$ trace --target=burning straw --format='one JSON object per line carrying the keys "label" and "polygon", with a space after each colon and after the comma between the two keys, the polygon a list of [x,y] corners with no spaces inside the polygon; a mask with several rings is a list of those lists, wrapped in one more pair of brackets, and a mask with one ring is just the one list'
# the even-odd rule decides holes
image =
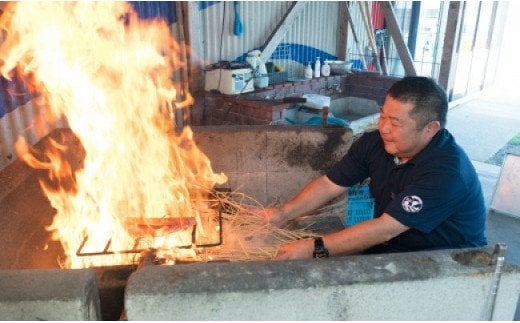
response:
{"label": "burning straw", "polygon": [[[75,2],[21,1],[9,3],[0,17],[0,28],[4,37],[0,45],[0,73],[8,79],[17,74],[30,82],[34,105],[59,120],[65,120],[85,150],[82,167],[72,172],[65,158],[66,150],[59,142],[51,144],[41,152],[42,159],[30,157],[32,153],[20,138],[17,150],[20,158],[35,167],[48,170],[56,185],[47,185],[41,180],[41,187],[56,213],[48,230],[52,232],[52,238],[61,242],[65,255],[64,266],[70,268],[125,264],[133,260],[134,251],[144,247],[159,250],[169,258],[196,257],[196,252],[206,255],[205,259],[248,260],[272,258],[279,244],[310,236],[305,230],[291,230],[275,228],[244,214],[245,203],[232,204],[237,213],[226,214],[219,232],[224,233],[224,242],[220,247],[201,251],[192,245],[192,230],[184,228],[184,224],[197,222],[197,234],[204,235],[212,229],[204,226],[212,216],[207,214],[207,197],[212,188],[227,181],[225,174],[214,173],[208,158],[196,147],[191,129],[187,126],[180,132],[172,133],[175,111],[189,107],[190,95],[176,92],[179,87],[171,77],[187,64],[179,58],[179,45],[171,35],[170,26],[163,20],[141,21],[129,3],[112,1],[81,1]],[[136,237],[147,225],[167,233],[161,237],[154,236]]]}
{"label": "burning straw", "polygon": [[290,222],[288,226],[282,228],[266,223],[261,217],[252,214],[251,208],[262,208],[259,202],[241,192],[234,192],[226,195],[219,195],[219,204],[227,206],[223,209],[228,212],[223,213],[223,242],[221,246],[204,250],[203,259],[209,261],[241,261],[272,260],[276,255],[277,249],[280,245],[303,239],[311,238],[317,235],[309,228],[318,223],[330,221],[331,218],[341,217],[345,209],[345,200],[341,199]]}

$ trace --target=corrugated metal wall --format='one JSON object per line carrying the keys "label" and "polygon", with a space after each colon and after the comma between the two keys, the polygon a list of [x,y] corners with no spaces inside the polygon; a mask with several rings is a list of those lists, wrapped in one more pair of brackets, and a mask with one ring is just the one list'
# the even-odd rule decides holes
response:
{"label": "corrugated metal wall", "polygon": [[4,115],[0,120],[0,170],[16,159],[14,149],[14,145],[18,137],[23,137],[29,143],[33,145],[54,129],[65,126],[65,122],[62,120],[50,122],[44,108],[35,106],[31,100],[25,104],[18,107],[12,111]]}
{"label": "corrugated metal wall", "polygon": [[[239,5],[238,12],[243,24],[244,32],[242,36],[235,36],[232,32],[235,18],[233,2],[206,3],[207,5],[199,6],[201,16],[203,48],[203,60],[206,65],[222,61],[243,61],[249,51],[260,48],[266,41],[290,7],[292,3],[287,1],[277,2],[265,1],[241,1]],[[280,45],[273,54],[272,61],[283,66],[292,76],[303,76],[303,64],[314,61],[318,56],[322,59],[336,59],[336,43],[338,28],[338,2],[315,1],[308,3],[287,32]]]}

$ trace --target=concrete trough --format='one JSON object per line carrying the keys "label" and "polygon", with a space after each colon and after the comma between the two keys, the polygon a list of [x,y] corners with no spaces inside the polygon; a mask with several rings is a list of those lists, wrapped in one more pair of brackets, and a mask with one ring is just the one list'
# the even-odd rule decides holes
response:
{"label": "concrete trough", "polygon": [[[468,249],[364,256],[356,256],[297,261],[230,263],[211,263],[184,265],[147,267],[132,274],[126,287],[125,308],[129,320],[487,320],[491,309],[495,267],[489,264],[492,249]],[[520,272],[518,267],[508,265],[503,268],[493,316],[493,320],[512,320],[520,290]]]}
{"label": "concrete trough", "polygon": [[92,269],[72,270],[46,269],[28,269],[26,270],[0,270],[0,320],[9,320],[53,321],[62,320],[101,320],[100,305],[95,273]]}
{"label": "concrete trough", "polygon": [[[130,275],[131,269],[112,270],[96,273],[91,270],[60,270],[57,260],[64,253],[58,242],[49,241],[50,233],[44,228],[51,223],[54,211],[41,191],[37,180],[42,171],[30,169],[19,160],[0,172],[0,235],[4,256],[0,260],[0,281],[0,318],[6,320],[61,320],[118,319],[127,276],[125,306],[129,320],[209,320],[256,319],[310,320],[345,319],[352,320],[487,319],[495,266],[488,265],[491,250],[452,250],[389,255],[341,257],[309,261],[233,263],[205,263],[184,265],[147,267]],[[343,128],[262,126],[237,126],[233,127],[194,127],[194,139],[201,150],[209,157],[216,172],[223,172],[230,178],[224,187],[242,192],[265,204],[288,200],[308,181],[323,173],[348,150],[354,138],[351,130]],[[496,303],[494,319],[512,320],[520,292],[519,268],[507,265],[504,269]],[[69,137],[70,157],[74,164],[80,164],[81,151],[79,140]],[[69,130],[60,129],[48,136],[71,135]],[[330,227],[337,231],[339,222]]]}

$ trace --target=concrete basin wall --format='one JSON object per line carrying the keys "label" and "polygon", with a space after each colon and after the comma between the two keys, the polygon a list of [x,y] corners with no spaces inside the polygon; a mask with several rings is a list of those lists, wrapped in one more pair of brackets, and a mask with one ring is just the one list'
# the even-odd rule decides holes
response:
{"label": "concrete basin wall", "polygon": [[229,178],[228,183],[221,186],[245,193],[263,204],[285,201],[295,195],[306,183],[324,173],[347,152],[353,141],[352,131],[346,128],[336,127],[329,128],[306,126],[231,126],[223,127],[213,126],[211,127],[194,127],[194,138],[198,147],[210,158],[214,172],[224,172]]}
{"label": "concrete basin wall", "polygon": [[[487,320],[492,299],[491,295],[495,266],[489,265],[490,249],[469,250],[452,250],[365,256],[341,257],[301,261],[232,263],[216,263],[147,267],[132,274],[126,288],[125,306],[128,320]],[[520,272],[518,267],[506,267],[501,279],[493,319],[498,320],[512,320],[520,290]],[[467,253],[455,261],[454,254]]]}
{"label": "concrete basin wall", "polygon": [[87,269],[81,270],[35,269],[25,270],[0,270],[0,320],[9,320],[53,321],[60,320],[101,320],[100,303],[94,270]]}
{"label": "concrete basin wall", "polygon": [[378,114],[380,111],[380,106],[375,100],[371,100],[363,98],[353,97],[342,97],[331,100],[329,110],[334,116],[344,119],[344,120],[353,121],[365,116],[368,116],[374,114]]}
{"label": "concrete basin wall", "polygon": [[364,98],[352,97],[342,97],[332,100],[329,109],[330,112],[336,117],[349,121],[349,127],[356,135],[366,130],[375,129],[380,113],[380,109],[381,105],[374,100]]}

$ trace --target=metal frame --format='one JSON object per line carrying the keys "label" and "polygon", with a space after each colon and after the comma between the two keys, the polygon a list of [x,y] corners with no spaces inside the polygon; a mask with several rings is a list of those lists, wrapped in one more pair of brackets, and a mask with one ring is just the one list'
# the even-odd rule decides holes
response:
{"label": "metal frame", "polygon": [[[143,238],[141,237],[136,238],[133,248],[131,249],[112,251],[109,250],[111,245],[112,239],[110,238],[105,245],[102,251],[90,252],[83,252],[83,249],[86,244],[88,240],[88,235],[85,235],[83,240],[76,252],[76,256],[81,257],[91,256],[106,255],[120,254],[139,253],[149,250],[149,248],[142,249],[138,249],[139,244]],[[196,244],[196,236],[197,224],[194,225],[192,231],[192,242],[190,245],[182,246],[177,247],[183,249],[188,249],[195,245],[195,247],[215,247],[220,245],[223,243],[222,222],[222,214],[225,210],[229,210],[230,206],[223,203],[219,203],[218,210],[219,239],[219,241],[215,243],[205,244]],[[228,189],[220,189],[216,188],[212,194],[215,198],[219,194],[229,194],[230,190]]]}

